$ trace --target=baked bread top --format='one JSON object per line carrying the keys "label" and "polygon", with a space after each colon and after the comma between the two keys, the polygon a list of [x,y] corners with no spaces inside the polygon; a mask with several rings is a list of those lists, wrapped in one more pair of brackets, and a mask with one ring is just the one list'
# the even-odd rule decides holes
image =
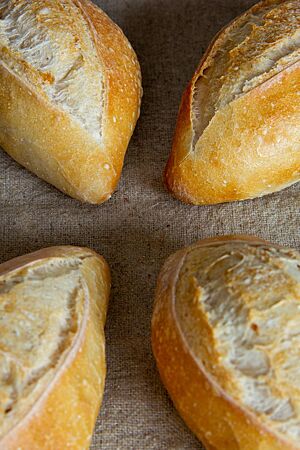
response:
{"label": "baked bread top", "polygon": [[296,251],[286,249],[256,240],[239,240],[238,237],[231,241],[214,240],[197,244],[189,249],[182,260],[176,278],[174,305],[174,310],[182,336],[193,356],[204,370],[209,381],[238,408],[243,410],[257,423],[260,428],[264,428],[298,448],[300,436],[300,332],[300,254]]}
{"label": "baked bread top", "polygon": [[105,98],[104,81],[104,71],[97,52],[92,29],[87,19],[75,2],[67,0],[61,1],[51,0],[49,1],[6,1],[1,7],[0,35],[1,59],[13,73],[29,85],[32,90],[59,109],[67,113],[98,142],[101,142],[102,126],[102,111]]}
{"label": "baked bread top", "polygon": [[216,113],[231,103],[300,60],[300,6],[297,0],[269,0],[256,5],[247,13],[243,15],[226,28],[212,46],[197,75],[197,80],[194,87],[192,112],[194,133],[194,147]]}
{"label": "baked bread top", "polygon": [[104,331],[109,287],[109,273],[105,262],[100,256],[88,249],[72,247],[53,247],[4,263],[0,267],[0,447],[8,449],[25,448],[35,449],[39,448],[52,449],[71,445],[75,449],[88,447],[103,391],[105,376]]}
{"label": "baked bread top", "polygon": [[39,176],[75,198],[93,203],[99,203],[109,198],[119,179],[125,153],[139,115],[142,89],[139,63],[130,44],[122,32],[101,9],[88,0],[5,0],[0,3],[0,102],[0,145],[16,160]]}
{"label": "baked bread top", "polygon": [[167,186],[176,197],[186,202],[196,204],[212,204],[258,197],[287,187],[300,180],[300,132],[299,128],[300,112],[298,97],[300,90],[300,8],[298,0],[263,0],[221,30],[209,47],[182,98],[172,150],[165,172]]}

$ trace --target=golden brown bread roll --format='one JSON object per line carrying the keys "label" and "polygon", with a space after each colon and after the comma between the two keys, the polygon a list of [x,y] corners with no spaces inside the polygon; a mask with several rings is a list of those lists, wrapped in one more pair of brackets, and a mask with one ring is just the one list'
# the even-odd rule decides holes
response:
{"label": "golden brown bread roll", "polygon": [[71,196],[86,202],[99,203],[108,199],[114,190],[121,173],[125,153],[139,114],[141,91],[140,68],[134,51],[123,33],[108,17],[105,13],[88,0],[2,0],[0,4],[0,144],[14,159],[37,175]]}
{"label": "golden brown bread roll", "polygon": [[0,450],[54,450],[70,448],[76,450],[88,449],[103,393],[106,372],[104,327],[110,286],[110,278],[109,269],[104,259],[89,249],[73,247],[52,247],[0,264]]}
{"label": "golden brown bread roll", "polygon": [[280,190],[300,180],[300,106],[299,102],[300,88],[300,9],[299,0],[266,0],[257,4],[222,30],[216,37],[204,56],[182,99],[172,150],[165,173],[166,183],[170,191],[180,200],[194,204],[212,204],[254,198]]}
{"label": "golden brown bread roll", "polygon": [[158,282],[152,326],[153,349],[161,377],[177,409],[187,424],[209,450],[300,450],[300,254],[296,251],[273,245],[256,238],[239,236],[204,240],[169,257],[162,270]]}

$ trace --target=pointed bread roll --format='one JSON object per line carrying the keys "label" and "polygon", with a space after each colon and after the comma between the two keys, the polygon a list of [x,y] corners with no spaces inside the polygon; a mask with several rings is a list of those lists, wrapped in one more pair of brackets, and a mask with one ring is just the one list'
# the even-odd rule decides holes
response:
{"label": "pointed bread roll", "polygon": [[52,247],[14,259],[0,266],[0,450],[29,450],[88,449],[102,398],[106,373],[104,328],[110,285],[110,276],[108,267],[104,259],[89,249],[73,247]]}
{"label": "pointed bread roll", "polygon": [[264,0],[236,19],[218,34],[205,54],[182,99],[172,150],[165,173],[168,188],[179,200],[194,204],[211,204],[241,200],[262,196],[282,189],[300,180],[300,9],[299,0]]}
{"label": "pointed bread roll", "polygon": [[161,377],[179,412],[187,424],[209,450],[295,450],[300,448],[300,254],[296,251],[270,244],[255,238],[235,236],[204,240],[169,257],[162,270],[158,282],[152,326],[152,339],[154,352]]}
{"label": "pointed bread roll", "polygon": [[108,199],[114,190],[121,173],[125,153],[139,114],[141,91],[141,78],[139,65],[132,47],[122,32],[105,13],[88,0],[2,0],[0,4],[0,146],[19,163],[72,197],[91,203],[99,203]]}

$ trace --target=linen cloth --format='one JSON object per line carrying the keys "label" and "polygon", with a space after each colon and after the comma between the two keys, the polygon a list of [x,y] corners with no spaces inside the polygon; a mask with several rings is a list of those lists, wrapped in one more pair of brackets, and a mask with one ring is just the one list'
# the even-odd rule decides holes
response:
{"label": "linen cloth", "polygon": [[112,270],[112,289],[106,329],[108,370],[104,400],[93,438],[92,450],[131,450],[198,449],[202,446],[187,428],[175,410],[160,381],[151,351],[150,325],[156,279],[161,266],[166,257],[176,250],[199,239],[217,235],[239,233],[253,234],[274,242],[300,249],[300,237],[299,230],[300,184],[273,195],[251,201],[206,207],[195,207],[183,204],[172,198],[165,190],[162,183],[162,174],[170,149],[180,98],[210,40],[220,28],[253,4],[253,0],[97,0],[97,4],[122,28],[136,50],[142,67],[144,94],[140,119],[126,157],[122,178],[117,191],[108,202],[100,206],[86,205],[69,198],[29,173],[2,152],[0,153],[1,175],[1,221],[0,226],[1,248],[1,261],[47,246],[65,244],[88,246],[103,254]]}

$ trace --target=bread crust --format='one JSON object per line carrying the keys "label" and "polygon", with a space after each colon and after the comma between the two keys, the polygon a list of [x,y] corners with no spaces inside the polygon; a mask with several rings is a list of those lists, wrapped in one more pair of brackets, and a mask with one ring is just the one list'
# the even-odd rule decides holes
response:
{"label": "bread crust", "polygon": [[[276,6],[286,3],[276,0],[265,0],[254,6],[219,32],[203,57],[200,64],[182,97],[171,153],[164,174],[167,188],[175,197],[184,202],[198,205],[219,203],[250,199],[281,190],[299,181],[300,177],[300,132],[298,127],[300,116],[298,97],[300,89],[300,61],[287,65],[283,70],[231,101],[227,105],[216,110],[212,118],[196,142],[193,121],[194,108],[193,103],[196,85],[200,78],[205,77],[204,72],[214,64],[215,55],[223,51],[227,36],[266,7]],[[286,35],[291,31],[287,28]]]}
{"label": "bread crust", "polygon": [[88,449],[92,435],[103,394],[106,370],[105,357],[105,344],[104,329],[110,286],[110,274],[108,266],[103,258],[90,249],[66,246],[48,248],[8,261],[0,266],[0,274],[4,275],[21,268],[29,267],[33,263],[46,261],[52,258],[79,258],[83,260],[82,269],[86,293],[84,313],[78,332],[65,358],[55,370],[55,375],[37,401],[21,420],[0,439],[0,448],[7,450],[27,449],[36,450],[55,450],[59,448]]}
{"label": "bread crust", "polygon": [[207,449],[216,450],[260,450],[299,449],[300,447],[279,436],[266,426],[253,414],[247,410],[227,393],[200,360],[196,358],[183,332],[175,309],[176,289],[180,273],[189,252],[203,246],[215,245],[219,243],[243,241],[258,245],[265,244],[274,248],[282,248],[252,236],[230,236],[206,239],[176,253],[166,261],[160,273],[157,285],[152,323],[152,346],[160,376],[174,403],[176,408],[188,426],[204,444]]}
{"label": "bread crust", "polygon": [[[126,150],[140,112],[140,105],[142,92],[140,67],[136,56],[130,44],[120,29],[103,11],[88,0],[72,0],[73,7],[79,9],[80,13],[88,25],[102,70],[103,84],[103,107],[101,125],[102,136],[101,142],[97,142],[92,135],[72,118],[70,114],[60,108],[44,96],[25,80],[25,76],[17,76],[5,63],[4,58],[0,58],[0,144],[10,156],[34,173],[70,196],[85,202],[100,203],[108,199],[115,189],[120,176]],[[44,8],[51,7],[50,0],[42,2]],[[23,0],[18,0],[17,4],[22,6]]]}

